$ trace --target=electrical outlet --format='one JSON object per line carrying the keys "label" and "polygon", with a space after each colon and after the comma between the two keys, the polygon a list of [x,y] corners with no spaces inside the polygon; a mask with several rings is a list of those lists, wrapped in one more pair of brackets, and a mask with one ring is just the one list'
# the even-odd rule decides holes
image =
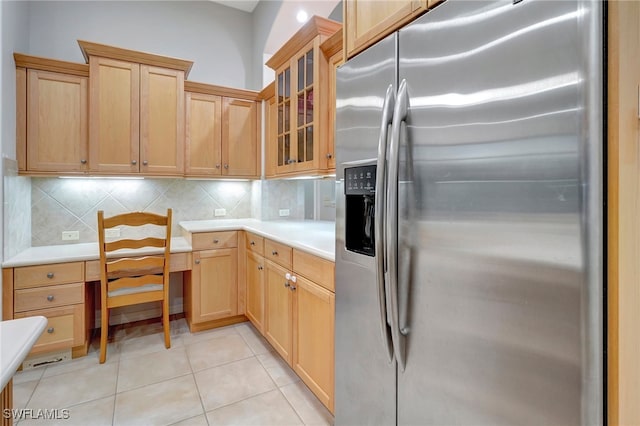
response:
{"label": "electrical outlet", "polygon": [[62,240],[64,241],[79,240],[79,231],[63,231],[62,234]]}
{"label": "electrical outlet", "polygon": [[281,217],[285,217],[290,215],[290,210],[288,209],[280,209],[279,212],[279,216]]}
{"label": "electrical outlet", "polygon": [[226,216],[226,209],[222,208],[220,209],[215,209],[214,214],[214,216],[218,217],[219,216]]}
{"label": "electrical outlet", "polygon": [[105,229],[105,237],[111,238],[116,237],[120,237],[120,228],[111,228],[109,229]]}

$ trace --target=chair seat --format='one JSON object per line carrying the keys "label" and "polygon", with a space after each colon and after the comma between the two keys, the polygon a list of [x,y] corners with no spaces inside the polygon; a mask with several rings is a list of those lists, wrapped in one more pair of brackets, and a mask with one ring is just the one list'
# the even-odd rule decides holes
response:
{"label": "chair seat", "polygon": [[148,284],[143,286],[135,287],[129,287],[111,291],[107,293],[109,297],[114,297],[126,295],[155,291],[163,291],[163,285],[157,284]]}

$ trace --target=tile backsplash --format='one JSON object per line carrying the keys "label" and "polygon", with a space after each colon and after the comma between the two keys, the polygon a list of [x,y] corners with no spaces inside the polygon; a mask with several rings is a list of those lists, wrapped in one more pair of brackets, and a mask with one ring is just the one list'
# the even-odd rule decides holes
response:
{"label": "tile backsplash", "polygon": [[[148,211],[163,214],[169,207],[173,209],[173,233],[178,236],[180,232],[178,222],[188,220],[254,218],[265,220],[283,219],[300,220],[305,218],[304,186],[298,181],[233,181],[169,179],[69,179],[31,177],[23,179],[30,179],[31,246],[36,246],[97,241],[97,210],[104,210],[106,216],[132,211]],[[79,240],[61,241],[62,231],[79,231]],[[279,209],[289,209],[290,215],[286,217],[279,217]],[[226,209],[226,215],[216,217],[213,212],[217,209]],[[129,236],[135,237],[134,229]],[[5,257],[9,253],[5,247]],[[128,231],[124,228],[122,236]]]}
{"label": "tile backsplash", "polygon": [[3,227],[4,260],[12,257],[31,246],[31,199],[30,195],[31,187],[31,179],[28,177],[18,176],[17,161],[6,158],[3,158],[3,169],[4,175],[3,179],[4,209],[4,229]]}

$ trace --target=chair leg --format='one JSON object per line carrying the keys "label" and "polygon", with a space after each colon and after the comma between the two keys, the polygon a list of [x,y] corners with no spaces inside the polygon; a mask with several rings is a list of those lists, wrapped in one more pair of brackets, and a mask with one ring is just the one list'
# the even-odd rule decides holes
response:
{"label": "chair leg", "polygon": [[163,307],[163,325],[165,342],[165,346],[167,349],[171,347],[170,336],[169,308],[168,299],[165,298],[162,303]]}
{"label": "chair leg", "polygon": [[107,341],[109,325],[109,317],[107,308],[103,308],[101,314],[101,327],[100,350],[100,364],[104,363],[106,360]]}

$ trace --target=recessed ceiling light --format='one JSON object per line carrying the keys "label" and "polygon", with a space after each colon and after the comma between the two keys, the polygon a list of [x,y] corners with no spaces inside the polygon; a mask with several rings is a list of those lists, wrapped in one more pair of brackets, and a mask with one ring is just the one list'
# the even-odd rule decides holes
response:
{"label": "recessed ceiling light", "polygon": [[308,15],[306,11],[302,10],[299,10],[296,16],[297,21],[301,23],[303,23],[307,21],[308,19]]}

